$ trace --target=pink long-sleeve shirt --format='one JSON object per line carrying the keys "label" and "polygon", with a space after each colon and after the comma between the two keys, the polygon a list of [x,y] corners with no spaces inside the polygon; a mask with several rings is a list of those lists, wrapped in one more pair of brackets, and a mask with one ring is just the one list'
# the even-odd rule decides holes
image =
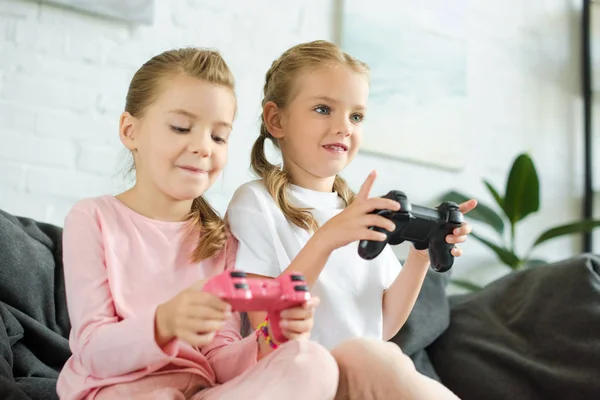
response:
{"label": "pink long-sleeve shirt", "polygon": [[63,257],[68,309],[72,326],[69,340],[72,354],[60,374],[57,385],[57,393],[62,400],[91,399],[102,386],[132,381],[148,375],[182,371],[196,373],[205,379],[209,385],[225,382],[239,375],[257,362],[258,345],[253,335],[243,339],[240,334],[240,318],[236,313],[210,344],[199,349],[177,339],[160,348],[155,341],[155,312],[158,305],[170,299],[199,280],[211,277],[227,269],[233,268],[237,245],[233,238],[229,240],[224,251],[211,259],[196,263],[190,262],[189,257],[196,244],[197,236],[186,233],[185,222],[164,222],[151,219],[134,212],[113,196],[103,196],[79,201],[66,216],[63,235]]}

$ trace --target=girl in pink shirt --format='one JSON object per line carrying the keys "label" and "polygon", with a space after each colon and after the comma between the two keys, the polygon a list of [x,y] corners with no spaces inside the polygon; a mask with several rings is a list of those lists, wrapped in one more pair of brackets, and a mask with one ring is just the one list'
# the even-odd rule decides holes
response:
{"label": "girl in pink shirt", "polygon": [[65,219],[63,244],[66,293],[72,327],[70,338],[72,354],[58,377],[57,392],[61,399],[231,399],[250,398],[273,399],[332,399],[337,391],[338,373],[336,362],[327,350],[306,339],[312,327],[313,311],[319,300],[315,298],[306,306],[282,311],[282,327],[288,341],[273,349],[264,335],[252,335],[242,338],[239,314],[231,312],[229,304],[201,289],[205,280],[234,267],[237,243],[228,233],[222,220],[202,195],[214,183],[226,164],[228,142],[236,109],[233,75],[218,52],[193,48],[167,51],[146,62],[134,75],[127,94],[125,110],[120,119],[120,139],[133,156],[136,183],[131,189],[116,196],[104,196],[82,200],[75,205]]}

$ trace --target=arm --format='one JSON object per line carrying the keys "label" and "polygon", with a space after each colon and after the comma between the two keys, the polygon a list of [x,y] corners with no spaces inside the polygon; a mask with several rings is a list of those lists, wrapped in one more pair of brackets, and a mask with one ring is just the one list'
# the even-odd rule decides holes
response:
{"label": "arm", "polygon": [[390,339],[400,330],[407,320],[414,306],[426,275],[429,265],[429,259],[422,255],[411,246],[407,259],[402,269],[392,284],[383,294],[383,339],[386,341]]}
{"label": "arm", "polygon": [[325,231],[317,230],[314,235],[310,238],[306,244],[298,253],[289,265],[282,273],[283,274],[291,272],[299,272],[303,274],[308,285],[311,286],[317,281],[319,276],[323,270],[332,251],[332,249],[327,249],[325,240],[321,240],[321,235],[319,233],[325,233]]}
{"label": "arm", "polygon": [[165,365],[174,357],[177,351],[176,341],[172,341],[162,348],[157,345],[155,338],[155,308],[149,309],[147,313],[121,320],[116,314],[108,280],[105,263],[103,238],[100,224],[93,211],[76,208],[69,213],[66,219],[63,234],[63,257],[67,302],[71,325],[71,346],[74,356],[78,358],[86,370],[95,377],[104,378],[126,374],[141,369]]}
{"label": "arm", "polygon": [[[260,201],[257,194],[250,188],[240,189],[234,195],[227,212],[227,217],[232,233],[240,241],[240,248],[238,252],[238,264],[242,265],[241,269],[251,274],[262,276],[273,277],[292,271],[303,273],[309,286],[313,285],[318,279],[332,251],[359,239],[382,240],[386,238],[385,234],[369,229],[373,225],[393,232],[395,226],[391,221],[381,216],[370,214],[374,209],[383,209],[398,210],[400,206],[397,202],[383,198],[367,198],[376,175],[371,173],[350,205],[318,229],[298,253],[293,260],[289,259],[278,236],[272,216],[264,206],[265,201]],[[249,313],[251,324],[254,328],[265,318],[265,312],[260,313]],[[286,265],[285,271],[280,269]]]}

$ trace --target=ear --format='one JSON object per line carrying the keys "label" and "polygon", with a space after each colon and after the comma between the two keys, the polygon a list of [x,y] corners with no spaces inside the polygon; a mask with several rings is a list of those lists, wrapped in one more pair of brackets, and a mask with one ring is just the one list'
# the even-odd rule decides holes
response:
{"label": "ear", "polygon": [[282,125],[282,111],[274,102],[268,101],[263,107],[263,120],[268,130],[274,138],[281,139],[284,135]]}
{"label": "ear", "polygon": [[137,150],[137,146],[135,134],[135,128],[137,119],[127,112],[123,112],[120,117],[119,132],[120,139],[124,146],[129,150],[133,152]]}

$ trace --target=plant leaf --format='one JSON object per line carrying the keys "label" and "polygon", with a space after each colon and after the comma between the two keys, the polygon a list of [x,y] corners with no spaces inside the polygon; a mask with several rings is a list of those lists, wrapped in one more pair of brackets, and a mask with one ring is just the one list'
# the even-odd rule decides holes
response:
{"label": "plant leaf", "polygon": [[[505,224],[501,217],[492,209],[484,204],[478,203],[477,207],[476,207],[465,216],[482,222],[490,226],[502,236],[504,232]],[[468,197],[461,193],[454,191],[450,191],[441,197],[441,201],[451,201],[460,204],[471,199],[473,197]]]}
{"label": "plant leaf", "polygon": [[577,233],[581,233],[590,231],[597,227],[600,227],[600,220],[583,220],[567,224],[552,228],[542,233],[535,241],[532,247],[534,247],[545,241],[561,236],[566,235]]}
{"label": "plant leaf", "polygon": [[524,268],[533,268],[543,266],[548,264],[548,262],[544,260],[540,259],[529,259],[524,262]]}
{"label": "plant leaf", "polygon": [[480,286],[476,284],[466,280],[457,279],[453,279],[452,278],[451,283],[462,288],[466,289],[470,291],[477,291],[482,289],[482,286]]}
{"label": "plant leaf", "polygon": [[521,260],[511,251],[503,247],[499,246],[480,236],[472,232],[470,235],[484,244],[494,251],[499,259],[513,270],[517,270],[521,264]]}
{"label": "plant leaf", "polygon": [[484,179],[483,182],[489,191],[490,192],[501,209],[504,209],[504,200],[490,182]]}
{"label": "plant leaf", "polygon": [[539,179],[533,161],[528,154],[521,154],[515,160],[511,169],[507,182],[503,209],[507,217],[513,224],[524,219],[529,214],[538,211],[540,203],[539,198]]}

